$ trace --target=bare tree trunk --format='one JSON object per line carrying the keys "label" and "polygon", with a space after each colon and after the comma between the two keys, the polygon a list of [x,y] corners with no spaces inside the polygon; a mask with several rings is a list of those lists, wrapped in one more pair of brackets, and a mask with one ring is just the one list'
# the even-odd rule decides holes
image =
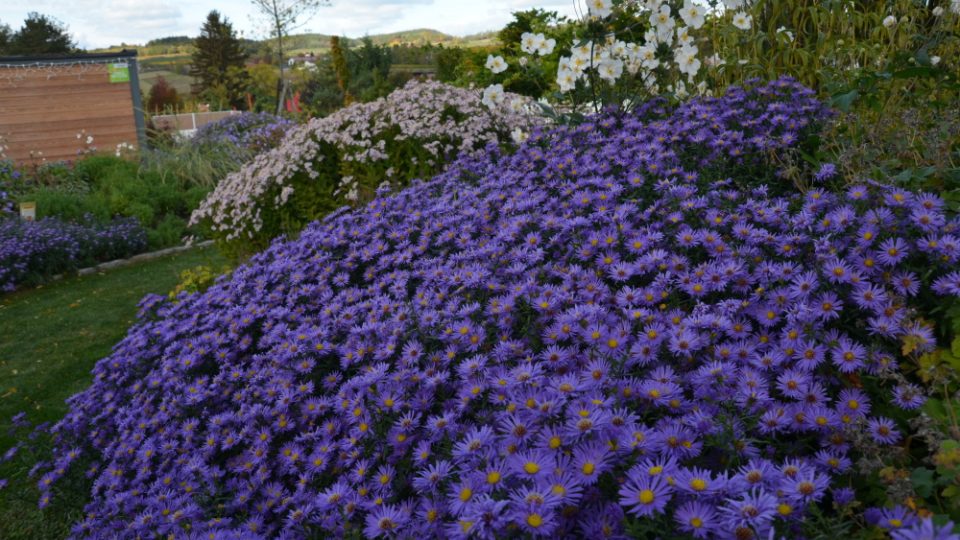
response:
{"label": "bare tree trunk", "polygon": [[278,54],[280,73],[280,78],[277,87],[277,105],[278,115],[282,104],[283,97],[282,94],[282,90],[284,86],[284,80],[285,69],[283,55],[283,27],[280,12],[275,0],[272,0],[278,45]]}

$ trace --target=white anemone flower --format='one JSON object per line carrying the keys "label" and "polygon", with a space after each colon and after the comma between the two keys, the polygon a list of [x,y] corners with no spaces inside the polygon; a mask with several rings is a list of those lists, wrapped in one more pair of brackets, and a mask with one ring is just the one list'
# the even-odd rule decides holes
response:
{"label": "white anemone flower", "polygon": [[611,46],[610,52],[611,56],[617,58],[624,58],[628,56],[629,49],[628,48],[628,44],[622,41],[618,40]]}
{"label": "white anemone flower", "polygon": [[676,86],[674,90],[674,95],[679,99],[684,99],[689,96],[689,92],[687,90],[686,86],[683,81],[677,81]]}
{"label": "white anemone flower", "polygon": [[537,49],[539,42],[538,36],[532,33],[528,32],[524,32],[521,36],[521,42],[520,47],[522,52],[529,54],[534,54]]}
{"label": "white anemone flower", "polygon": [[656,69],[660,63],[656,56],[656,47],[649,45],[641,46],[637,51],[637,55],[641,59],[643,67],[648,70]]}
{"label": "white anemone flower", "polygon": [[493,109],[503,104],[505,100],[505,95],[503,87],[501,84],[496,84],[488,87],[484,90],[481,102],[489,108]]}
{"label": "white anemone flower", "polygon": [[884,18],[882,22],[883,26],[889,29],[893,28],[897,23],[897,20],[895,16],[891,15],[890,15],[885,18]]}
{"label": "white anemone flower", "polygon": [[680,12],[680,16],[688,26],[694,29],[699,29],[704,24],[705,18],[705,8],[688,0],[685,0],[684,5]]}
{"label": "white anemone flower", "polygon": [[781,34],[786,36],[788,41],[791,43],[794,41],[794,34],[785,27],[780,25],[776,32],[779,36]]}
{"label": "white anemone flower", "polygon": [[525,141],[529,139],[529,134],[522,130],[521,128],[517,127],[511,133],[511,137],[516,144],[521,144]]}
{"label": "white anemone flower", "polygon": [[488,55],[485,67],[495,74],[498,74],[504,71],[508,68],[508,65],[502,56],[498,56]]}
{"label": "white anemone flower", "polygon": [[733,20],[733,25],[739,29],[745,31],[750,29],[752,25],[752,16],[743,12],[739,12],[734,15]]}
{"label": "white anemone flower", "polygon": [[697,57],[698,51],[697,47],[683,47],[676,56],[676,60],[679,70],[690,77],[695,77],[701,66],[701,62]]}
{"label": "white anemone flower", "polygon": [[558,70],[557,83],[561,92],[567,92],[573,90],[579,77],[572,69],[562,67]]}
{"label": "white anemone flower", "polygon": [[653,27],[655,27],[658,36],[672,36],[673,30],[676,24],[671,15],[671,9],[669,5],[663,3],[659,9],[651,14],[650,18],[650,22]]}
{"label": "white anemone flower", "polygon": [[595,17],[604,18],[610,15],[612,11],[612,4],[611,0],[588,0],[588,12]]}
{"label": "white anemone flower", "polygon": [[[539,43],[536,51],[539,55],[543,56],[551,54],[555,48],[556,44],[556,40],[552,38],[548,39],[541,39]],[[543,38],[542,34],[540,38]]]}
{"label": "white anemone flower", "polygon": [[586,41],[588,42],[581,42],[576,45],[571,49],[571,53],[572,57],[576,58],[578,57],[588,59],[590,58],[593,51],[593,46],[592,42]]}
{"label": "white anemone flower", "polygon": [[622,75],[624,66],[622,61],[617,59],[607,59],[598,64],[598,73],[600,78],[609,81],[612,85]]}

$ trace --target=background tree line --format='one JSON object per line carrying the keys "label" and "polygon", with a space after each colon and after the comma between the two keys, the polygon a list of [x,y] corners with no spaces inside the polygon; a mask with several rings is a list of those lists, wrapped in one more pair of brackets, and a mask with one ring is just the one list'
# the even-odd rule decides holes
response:
{"label": "background tree line", "polygon": [[77,51],[76,46],[65,25],[54,18],[34,12],[28,15],[19,29],[14,30],[7,24],[0,22],[0,55],[34,55],[63,54]]}

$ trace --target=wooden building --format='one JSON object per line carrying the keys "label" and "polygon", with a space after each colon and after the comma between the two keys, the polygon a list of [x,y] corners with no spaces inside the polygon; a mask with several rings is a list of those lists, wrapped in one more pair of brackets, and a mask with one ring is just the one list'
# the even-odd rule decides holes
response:
{"label": "wooden building", "polygon": [[50,57],[0,57],[0,147],[6,145],[5,156],[19,164],[74,160],[79,153],[94,147],[99,151],[113,152],[121,144],[142,147],[145,143],[145,127],[138,78],[136,51],[125,51],[119,53],[66,55]]}

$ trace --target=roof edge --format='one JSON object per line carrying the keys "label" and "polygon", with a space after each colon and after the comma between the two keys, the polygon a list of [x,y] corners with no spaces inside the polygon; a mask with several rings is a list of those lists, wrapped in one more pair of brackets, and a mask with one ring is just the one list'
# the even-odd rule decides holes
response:
{"label": "roof edge", "polygon": [[137,58],[137,50],[123,49],[122,51],[114,53],[83,53],[44,55],[22,56],[0,56],[0,63],[7,64],[58,64],[71,63],[79,61],[104,60],[116,58]]}

